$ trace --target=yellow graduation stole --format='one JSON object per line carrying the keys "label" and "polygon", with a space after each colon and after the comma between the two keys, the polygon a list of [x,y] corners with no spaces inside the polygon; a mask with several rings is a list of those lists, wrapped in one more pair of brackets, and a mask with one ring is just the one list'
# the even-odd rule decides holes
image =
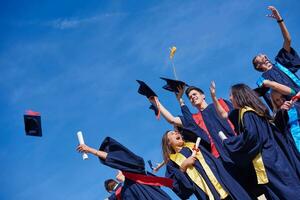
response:
{"label": "yellow graduation stole", "polygon": [[[265,184],[269,182],[266,171],[264,165],[261,153],[258,153],[254,159],[252,161],[256,174],[257,178],[258,184]],[[247,106],[241,109],[240,108],[239,117],[239,125],[242,125],[242,127],[244,126],[243,123],[243,119],[244,113],[250,111],[254,112],[259,115],[255,110],[250,107]]]}
{"label": "yellow graduation stole", "polygon": [[[216,178],[212,171],[206,162],[201,151],[198,151],[196,155],[197,160],[199,161],[203,168],[206,174],[214,187],[219,194],[221,199],[225,199],[228,195],[227,191],[223,188]],[[201,188],[201,190],[205,192],[208,196],[210,200],[214,200],[214,197],[205,180],[201,175],[195,168],[194,166],[187,168],[186,172],[187,174],[196,185]],[[170,159],[174,162],[179,166],[181,166],[182,162],[187,158],[182,154],[180,153],[170,154]],[[187,142],[183,146],[189,148],[192,152],[195,145],[195,143]]]}

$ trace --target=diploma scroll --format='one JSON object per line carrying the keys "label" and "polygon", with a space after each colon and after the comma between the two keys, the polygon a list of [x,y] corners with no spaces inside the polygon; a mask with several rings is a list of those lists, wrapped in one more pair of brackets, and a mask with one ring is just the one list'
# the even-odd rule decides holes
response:
{"label": "diploma scroll", "polygon": [[197,150],[198,150],[201,139],[202,138],[198,137],[195,144],[195,150],[193,150],[192,156],[196,156]]}
{"label": "diploma scroll", "polygon": [[221,131],[220,130],[218,134],[219,136],[222,140],[222,141],[226,139],[227,139],[226,135]]}
{"label": "diploma scroll", "polygon": [[[81,131],[78,131],[77,134],[78,139],[79,143],[80,144],[84,144],[84,141],[83,136]],[[83,153],[82,156],[83,160],[84,160],[88,159],[88,155],[85,153]]]}

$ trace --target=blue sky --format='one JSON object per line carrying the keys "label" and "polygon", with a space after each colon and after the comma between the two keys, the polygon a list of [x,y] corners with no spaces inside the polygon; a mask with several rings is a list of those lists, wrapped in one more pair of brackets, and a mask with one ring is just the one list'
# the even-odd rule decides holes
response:
{"label": "blue sky", "polygon": [[[96,158],[91,156],[88,161],[82,161],[80,155],[75,150],[77,144],[76,131],[82,130],[87,144],[97,148],[106,136],[113,137],[146,160],[161,161],[160,139],[164,131],[171,128],[163,119],[157,121],[149,109],[147,100],[138,94],[136,79],[144,80],[156,91],[162,101],[174,115],[179,113],[179,108],[173,94],[162,89],[163,83],[160,76],[173,78],[171,64],[168,58],[169,47],[176,45],[175,65],[179,79],[200,87],[207,93],[211,79],[216,81],[218,95],[227,98],[230,85],[240,82],[246,83],[253,87],[259,74],[253,70],[251,63],[252,58],[256,53],[265,52],[273,58],[282,45],[282,37],[276,21],[266,17],[268,5],[275,5],[279,10],[286,23],[292,37],[292,46],[296,49],[300,49],[299,7],[300,2],[296,0],[281,1],[277,0],[266,1],[246,0],[157,1],[95,0],[36,1],[32,0],[24,1],[1,1],[0,24],[1,31],[0,44],[0,89],[1,121],[0,182],[1,188],[0,199],[11,200],[40,200],[57,199],[88,200],[104,199],[107,195],[103,188],[103,180],[115,176],[116,171],[100,164]],[[23,114],[28,108],[42,113],[43,137],[39,138],[24,136]],[[157,174],[163,175],[164,169]],[[168,191],[175,200],[175,195]]]}

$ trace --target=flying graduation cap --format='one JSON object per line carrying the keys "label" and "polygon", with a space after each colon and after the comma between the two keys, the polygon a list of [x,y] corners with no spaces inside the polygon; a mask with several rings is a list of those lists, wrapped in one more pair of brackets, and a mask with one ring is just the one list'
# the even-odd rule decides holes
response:
{"label": "flying graduation cap", "polygon": [[189,86],[189,85],[182,81],[172,79],[166,78],[161,77],[161,79],[162,79],[166,81],[166,85],[163,86],[164,89],[169,91],[177,93],[179,92],[177,88],[177,87],[182,86],[180,87],[188,86]]}
{"label": "flying graduation cap", "polygon": [[156,93],[144,82],[140,80],[137,80],[137,81],[140,85],[139,90],[138,88],[138,93],[147,97],[148,98],[153,97],[157,97]]}
{"label": "flying graduation cap", "polygon": [[152,106],[148,107],[154,111],[157,118],[158,120],[160,116],[160,112],[158,108],[157,96],[155,92],[144,82],[140,80],[137,80],[137,81],[140,85],[138,89],[138,93],[142,95],[147,97],[148,99],[150,98],[154,98],[155,104],[151,104],[151,105]]}
{"label": "flying graduation cap", "polygon": [[31,136],[37,136],[41,137],[42,135],[41,121],[41,117],[39,112],[36,112],[34,111],[29,110],[25,112],[24,117],[25,129],[26,135]]}

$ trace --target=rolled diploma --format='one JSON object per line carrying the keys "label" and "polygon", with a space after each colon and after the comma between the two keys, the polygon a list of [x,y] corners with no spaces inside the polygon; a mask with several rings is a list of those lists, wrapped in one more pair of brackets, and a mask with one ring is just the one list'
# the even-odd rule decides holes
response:
{"label": "rolled diploma", "polygon": [[[202,138],[198,137],[195,144],[195,149],[198,149],[199,147],[199,146],[201,139]],[[197,152],[194,150],[192,154],[194,156],[195,156]]]}
{"label": "rolled diploma", "polygon": [[[80,144],[84,144],[84,141],[83,136],[81,131],[78,131],[77,134],[78,139],[79,143]],[[82,156],[83,160],[84,160],[88,159],[88,155],[85,153],[83,153]]]}
{"label": "rolled diploma", "polygon": [[222,140],[222,141],[226,139],[227,139],[226,135],[221,131],[220,130],[218,134],[219,136]]}

